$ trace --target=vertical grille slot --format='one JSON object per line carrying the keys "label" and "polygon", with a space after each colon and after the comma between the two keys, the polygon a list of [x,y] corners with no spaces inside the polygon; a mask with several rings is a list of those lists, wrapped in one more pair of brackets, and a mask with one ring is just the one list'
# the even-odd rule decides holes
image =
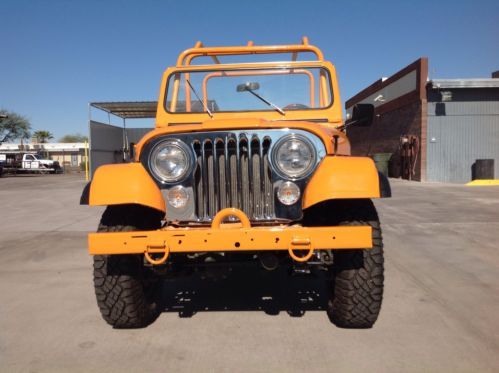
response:
{"label": "vertical grille slot", "polygon": [[194,186],[195,193],[196,197],[196,214],[200,219],[204,219],[206,210],[205,206],[204,189],[204,174],[205,172],[203,164],[204,157],[203,154],[203,145],[197,140],[193,140],[192,145],[193,149],[196,156],[196,165],[195,178],[196,182]]}
{"label": "vertical grille slot", "polygon": [[239,141],[240,146],[239,147],[240,163],[239,167],[241,174],[241,181],[239,193],[241,194],[242,203],[240,208],[249,216],[250,207],[249,196],[249,186],[248,149],[248,142],[245,137],[241,137]]}
{"label": "vertical grille slot", "polygon": [[274,199],[272,182],[270,176],[271,173],[269,161],[269,151],[271,142],[269,138],[265,138],[262,144],[262,160],[263,172],[264,178],[262,179],[265,205],[264,203],[264,219],[272,218],[274,215]]}
{"label": "vertical grille slot", "polygon": [[240,208],[240,197],[238,191],[239,186],[238,158],[237,154],[238,150],[237,139],[233,138],[229,138],[228,143],[229,168],[230,168],[230,188],[229,186],[230,194],[230,207]]}
{"label": "vertical grille slot", "polygon": [[197,158],[197,169],[195,175],[195,199],[196,213],[199,219],[204,221],[211,220],[215,214],[223,208],[234,207],[243,210],[250,219],[257,220],[270,219],[274,217],[274,208],[271,175],[268,156],[271,141],[266,136],[263,140],[256,136],[250,137],[242,133],[238,138],[233,134],[228,134],[223,137],[215,137],[193,140],[192,145]]}
{"label": "vertical grille slot", "polygon": [[252,210],[253,214],[257,217],[262,217],[263,214],[261,210],[261,207],[263,204],[261,189],[261,180],[263,175],[260,174],[260,142],[257,137],[253,137],[250,144],[250,164],[249,168],[250,172],[250,189],[251,193],[250,197],[252,206]]}

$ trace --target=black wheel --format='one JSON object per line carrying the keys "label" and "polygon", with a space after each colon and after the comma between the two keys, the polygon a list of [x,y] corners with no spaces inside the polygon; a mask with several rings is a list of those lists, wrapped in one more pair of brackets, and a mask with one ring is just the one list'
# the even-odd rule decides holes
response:
{"label": "black wheel", "polygon": [[[106,322],[116,328],[139,328],[147,326],[155,320],[160,312],[157,302],[158,279],[143,266],[143,257],[139,255],[95,255],[93,272],[95,292],[98,306],[102,316]],[[121,205],[117,206],[110,206],[105,210],[97,232],[111,232],[130,231],[146,229],[148,230],[160,228],[162,214],[158,211],[135,205]]]}
{"label": "black wheel", "polygon": [[[332,295],[328,303],[327,313],[330,319],[336,326],[344,328],[371,328],[377,320],[382,305],[384,274],[384,265],[382,235],[378,215],[371,200],[343,200],[334,202],[318,207],[322,210],[321,223],[328,221],[329,225],[370,225],[372,229],[372,239],[373,245],[372,249],[348,250],[336,250],[333,255],[332,280]],[[315,221],[313,225],[319,225]],[[316,209],[315,214],[319,213]]]}

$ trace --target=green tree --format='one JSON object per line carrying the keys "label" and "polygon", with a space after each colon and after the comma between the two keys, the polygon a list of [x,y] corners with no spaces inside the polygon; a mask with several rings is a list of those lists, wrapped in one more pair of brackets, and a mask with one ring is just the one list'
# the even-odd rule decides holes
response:
{"label": "green tree", "polygon": [[36,137],[38,142],[41,143],[45,143],[49,140],[54,138],[51,132],[43,130],[39,130],[34,132],[33,136]]}
{"label": "green tree", "polygon": [[17,139],[30,139],[30,134],[31,124],[27,118],[14,112],[6,111],[8,110],[0,109],[0,145],[4,142],[8,142]]}
{"label": "green tree", "polygon": [[88,137],[78,133],[74,134],[68,134],[59,139],[59,142],[64,143],[75,143],[88,141]]}

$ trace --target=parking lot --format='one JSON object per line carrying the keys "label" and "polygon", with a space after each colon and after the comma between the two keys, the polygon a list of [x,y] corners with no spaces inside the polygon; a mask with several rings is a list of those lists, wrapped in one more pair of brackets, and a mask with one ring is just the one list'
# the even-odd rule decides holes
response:
{"label": "parking lot", "polygon": [[9,372],[99,372],[108,371],[173,372],[294,371],[451,372],[497,372],[499,361],[499,187],[470,187],[454,185],[430,184],[392,180],[394,198],[377,201],[385,240],[386,279],[384,301],[380,317],[374,328],[369,330],[345,330],[334,327],[322,310],[328,292],[320,278],[288,278],[284,272],[238,271],[226,280],[205,283],[197,278],[182,278],[176,283],[167,280],[164,285],[165,311],[154,324],[142,330],[113,330],[101,319],[94,297],[91,273],[92,262],[86,251],[86,233],[96,228],[102,209],[78,205],[84,181],[80,175],[27,175],[0,179],[0,371]]}

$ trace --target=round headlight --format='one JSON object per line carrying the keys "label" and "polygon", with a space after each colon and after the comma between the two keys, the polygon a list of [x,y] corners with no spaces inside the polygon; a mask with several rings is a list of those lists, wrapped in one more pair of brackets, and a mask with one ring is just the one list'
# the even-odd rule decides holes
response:
{"label": "round headlight", "polygon": [[304,136],[292,134],[294,135],[286,136],[279,140],[273,151],[273,160],[278,172],[283,176],[287,178],[295,179],[308,176],[314,167],[316,156],[315,149],[312,143]]}
{"label": "round headlight", "polygon": [[149,160],[149,165],[152,172],[159,180],[166,182],[177,182],[182,180],[188,174],[191,167],[192,159],[189,149],[186,144],[179,140],[172,139],[168,139],[157,144],[151,152]]}

